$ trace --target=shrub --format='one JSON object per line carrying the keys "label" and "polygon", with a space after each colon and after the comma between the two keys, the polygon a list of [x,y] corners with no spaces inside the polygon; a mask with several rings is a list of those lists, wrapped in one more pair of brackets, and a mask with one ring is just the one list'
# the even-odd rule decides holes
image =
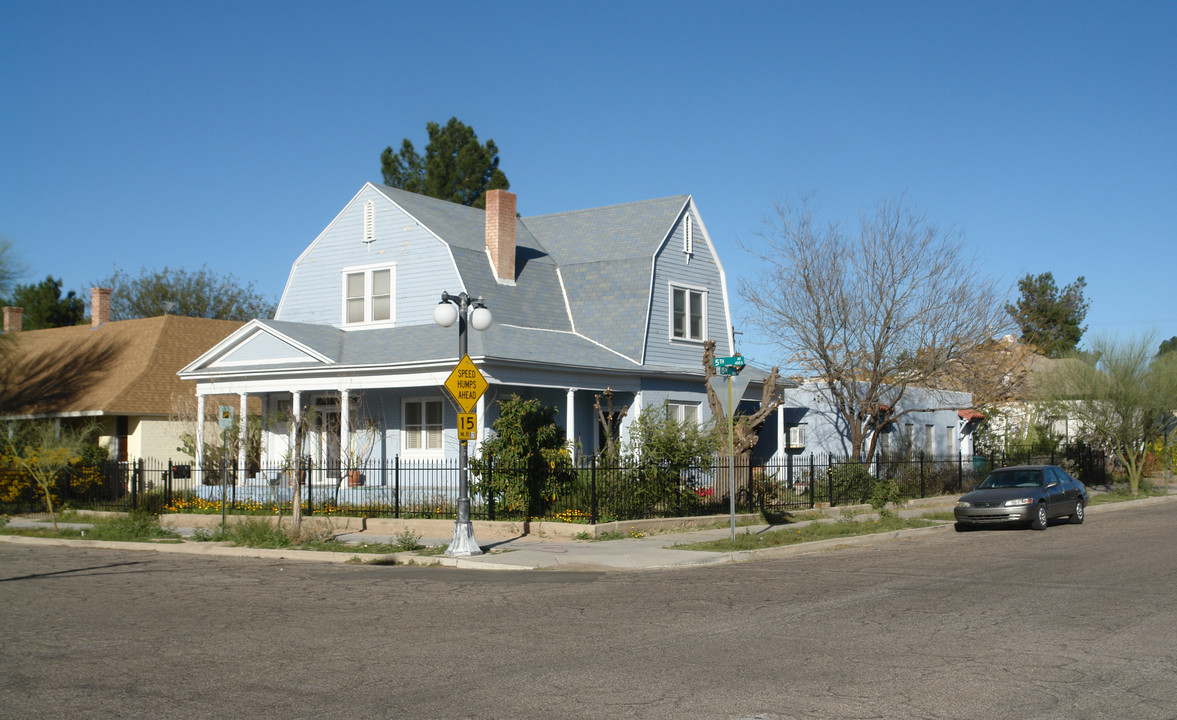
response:
{"label": "shrub", "polygon": [[834,503],[865,503],[871,495],[874,479],[864,464],[855,462],[845,462],[831,465],[826,479],[819,480],[814,489],[815,501]]}
{"label": "shrub", "polygon": [[553,501],[571,485],[574,479],[573,464],[562,429],[555,422],[556,408],[544,406],[538,399],[524,399],[517,395],[512,395],[499,402],[500,415],[493,424],[494,436],[482,444],[480,457],[470,461],[471,472],[476,476],[472,483],[471,492],[492,499],[508,513],[523,511],[531,518],[538,518],[546,515]]}
{"label": "shrub", "polygon": [[134,511],[126,515],[95,520],[86,535],[86,539],[114,541],[129,541],[179,538],[178,534],[161,526],[157,515],[143,511]]}

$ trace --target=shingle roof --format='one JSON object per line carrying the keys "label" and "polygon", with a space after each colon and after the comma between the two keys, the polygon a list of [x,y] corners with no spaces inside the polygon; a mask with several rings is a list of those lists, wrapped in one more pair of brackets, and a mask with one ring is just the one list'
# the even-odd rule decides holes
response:
{"label": "shingle roof", "polygon": [[578,332],[631,358],[641,357],[655,255],[690,199],[687,195],[521,218],[516,223],[516,284],[503,286],[494,279],[485,252],[485,211],[475,209],[386,186],[376,188],[450,245],[455,264],[469,292],[481,294],[499,322],[525,327]]}
{"label": "shingle roof", "polygon": [[689,196],[681,195],[666,198],[556,214],[525,218],[524,222],[560,266],[568,301],[577,331],[629,357],[641,358],[655,255],[689,200]]}
{"label": "shingle roof", "polygon": [[175,373],[244,324],[239,322],[172,316],[157,317],[106,323],[95,329],[88,325],[13,333],[14,348],[0,368],[0,416],[48,416],[78,414],[171,415],[176,397],[195,394],[195,382],[181,380]]}
{"label": "shingle roof", "polygon": [[[258,322],[322,354],[340,366],[387,366],[391,364],[421,365],[452,362],[456,354],[456,334],[453,328],[443,328],[433,325],[420,325],[368,330],[348,331],[313,324],[260,320]],[[636,363],[575,333],[506,325],[495,323],[488,331],[468,333],[468,353],[474,358],[561,366],[571,368],[589,368],[633,370],[638,367]],[[304,364],[291,362],[285,366],[279,363],[268,366],[274,369],[289,368],[305,368]]]}

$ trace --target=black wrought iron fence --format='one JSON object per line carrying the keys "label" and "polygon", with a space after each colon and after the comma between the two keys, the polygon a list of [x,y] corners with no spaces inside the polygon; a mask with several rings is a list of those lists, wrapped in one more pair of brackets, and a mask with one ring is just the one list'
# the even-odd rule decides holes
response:
{"label": "black wrought iron fence", "polygon": [[[599,458],[587,458],[553,484],[559,489],[548,497],[519,502],[519,495],[502,492],[501,487],[546,482],[549,478],[529,477],[530,470],[491,464],[471,481],[472,518],[495,520],[534,518],[596,523],[613,520],[726,514],[734,504],[737,512],[782,512],[825,504],[835,506],[898,498],[906,499],[959,493],[978,483],[991,468],[1019,464],[1059,464],[1089,485],[1107,482],[1104,455],[1087,449],[1042,456],[1013,455],[942,458],[879,456],[867,463],[820,455],[787,456],[770,462],[738,457],[731,465],[725,456],[694,466],[602,462]],[[407,518],[454,518],[459,486],[458,462],[395,457],[390,462],[351,467],[324,467],[307,460],[300,464],[264,466],[246,474],[231,466],[202,470],[189,463],[143,460],[72,466],[55,479],[52,491],[56,506],[121,511],[144,509],[154,512],[220,512],[222,505],[232,513],[289,513],[297,495],[305,515],[328,514]],[[30,478],[12,467],[0,467],[0,504],[7,513],[44,511],[43,490]]]}

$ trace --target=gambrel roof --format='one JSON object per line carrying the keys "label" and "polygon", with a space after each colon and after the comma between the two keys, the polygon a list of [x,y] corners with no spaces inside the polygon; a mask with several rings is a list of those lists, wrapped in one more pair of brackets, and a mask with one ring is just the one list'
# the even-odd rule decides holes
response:
{"label": "gambrel roof", "polygon": [[[497,279],[489,259],[486,236],[487,212],[390,187],[368,183],[339,217],[363,197],[379,204],[381,197],[389,201],[403,219],[393,230],[406,240],[388,244],[392,255],[409,246],[416,259],[440,246],[456,272],[460,287],[446,287],[439,276],[435,295],[413,301],[414,320],[403,320],[399,304],[395,326],[342,328],[339,323],[293,321],[283,310],[302,261],[329,262],[327,249],[315,246],[329,234],[326,230],[298,259],[276,320],[255,320],[182,371],[184,375],[260,374],[320,368],[351,369],[423,366],[452,362],[455,352],[455,330],[437,327],[426,315],[444,290],[481,296],[495,319],[490,331],[469,333],[469,354],[476,360],[610,371],[703,375],[700,363],[686,367],[646,362],[646,356],[657,256],[692,205],[689,195],[515,219],[515,264],[513,282]],[[698,246],[712,259],[718,275],[715,312],[727,313],[722,272],[705,232],[697,232]]]}

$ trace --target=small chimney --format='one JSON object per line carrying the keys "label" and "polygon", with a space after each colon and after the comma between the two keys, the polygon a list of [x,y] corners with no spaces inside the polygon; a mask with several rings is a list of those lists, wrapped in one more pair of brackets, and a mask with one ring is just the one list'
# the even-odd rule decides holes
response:
{"label": "small chimney", "polygon": [[93,330],[110,321],[110,301],[112,290],[109,288],[100,288],[96,287],[91,289],[91,325]]}
{"label": "small chimney", "polygon": [[486,193],[486,215],[485,234],[487,250],[496,278],[501,282],[515,283],[516,235],[516,195],[504,190],[491,190]]}
{"label": "small chimney", "polygon": [[22,331],[22,324],[23,308],[6,306],[3,309],[3,331],[6,335]]}

